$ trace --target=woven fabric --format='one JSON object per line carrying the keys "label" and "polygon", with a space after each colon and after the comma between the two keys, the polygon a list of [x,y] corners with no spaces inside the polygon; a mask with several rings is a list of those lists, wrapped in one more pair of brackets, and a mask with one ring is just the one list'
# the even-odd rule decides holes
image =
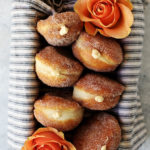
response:
{"label": "woven fabric", "polygon": [[[34,65],[35,61],[34,59],[35,55],[40,48],[40,39],[39,35],[36,30],[36,22],[40,19],[52,14],[53,12],[50,6],[54,7],[58,12],[72,10],[75,0],[54,0],[13,0],[12,21],[12,34],[10,64],[9,96],[8,125],[8,142],[11,150],[20,150],[26,138],[32,134],[34,130],[35,124],[33,113],[33,105],[36,98],[39,92],[39,85],[34,69]],[[143,45],[144,25],[144,19],[143,4],[142,0],[132,0],[134,7],[133,11],[134,15],[134,23],[132,27],[132,31],[129,37],[121,41],[124,51],[124,61],[120,68],[117,72],[118,78],[121,82],[125,84],[126,89],[119,103],[116,108],[110,110],[118,116],[121,125],[122,131],[122,140],[119,147],[119,150],[137,150],[140,146],[145,140],[146,136],[146,130],[144,121],[144,117],[142,112],[140,99],[138,93],[138,83],[140,71],[142,50]]]}

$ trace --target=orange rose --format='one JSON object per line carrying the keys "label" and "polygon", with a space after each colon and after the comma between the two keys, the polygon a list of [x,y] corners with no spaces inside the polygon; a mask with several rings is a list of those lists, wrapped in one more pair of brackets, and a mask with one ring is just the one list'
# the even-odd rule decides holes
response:
{"label": "orange rose", "polygon": [[58,132],[56,129],[49,127],[47,128],[39,128],[32,136],[27,139],[23,147],[22,146],[22,150],[76,150],[76,148],[69,142],[64,139],[64,134],[62,132]]}
{"label": "orange rose", "polygon": [[81,20],[84,22],[85,22],[85,28],[86,32],[92,35],[97,35],[95,34],[99,31],[102,35],[119,39],[127,37],[130,34],[131,30],[130,26],[131,27],[133,23],[133,15],[131,11],[133,7],[132,6],[132,2],[131,4],[130,0],[77,0],[74,7],[75,12],[79,15]]}

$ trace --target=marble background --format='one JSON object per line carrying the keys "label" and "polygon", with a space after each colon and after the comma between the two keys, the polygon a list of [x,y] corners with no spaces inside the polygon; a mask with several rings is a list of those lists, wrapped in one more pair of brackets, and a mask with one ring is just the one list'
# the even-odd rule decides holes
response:
{"label": "marble background", "polygon": [[[11,9],[11,0],[0,0],[0,150],[7,150],[7,134],[6,136],[7,130],[7,105],[8,85],[8,71],[9,59],[10,31],[11,17],[10,13]],[[145,11],[145,20],[146,24],[145,31],[145,36],[143,54],[143,61],[142,68],[139,85],[140,92],[142,104],[143,104],[143,109],[148,130],[148,136],[147,140],[140,149],[141,150],[149,150],[150,148],[150,4],[146,6]]]}

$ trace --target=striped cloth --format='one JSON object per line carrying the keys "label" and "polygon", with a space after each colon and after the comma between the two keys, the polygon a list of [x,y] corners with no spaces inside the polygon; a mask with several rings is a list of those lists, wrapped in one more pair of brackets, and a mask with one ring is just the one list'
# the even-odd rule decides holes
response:
{"label": "striped cloth", "polygon": [[[33,104],[38,94],[39,90],[39,85],[34,69],[34,57],[37,52],[40,48],[40,38],[36,30],[36,23],[40,18],[44,18],[49,15],[53,14],[53,11],[50,6],[54,7],[58,12],[72,10],[75,0],[35,0],[13,0],[12,21],[11,47],[10,66],[9,94],[8,127],[8,142],[11,150],[20,150],[26,138],[32,134],[34,130],[35,124],[32,109],[33,111]],[[134,24],[132,27],[132,31],[129,37],[121,41],[124,49],[124,54],[125,56],[124,61],[117,73],[120,81],[126,85],[126,89],[117,107],[112,110],[118,117],[121,124],[122,130],[122,134],[123,138],[120,144],[119,150],[137,150],[145,140],[146,136],[146,130],[144,121],[144,117],[142,112],[140,100],[138,93],[138,86],[137,86],[139,78],[141,62],[141,53],[143,45],[144,25],[144,21],[143,4],[142,0],[132,0],[134,7],[133,11],[135,19]]]}

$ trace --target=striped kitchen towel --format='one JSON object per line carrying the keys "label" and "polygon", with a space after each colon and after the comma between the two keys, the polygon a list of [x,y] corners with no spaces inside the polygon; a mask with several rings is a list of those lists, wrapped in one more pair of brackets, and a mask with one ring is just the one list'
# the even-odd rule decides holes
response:
{"label": "striped kitchen towel", "polygon": [[[75,0],[13,0],[12,19],[11,49],[10,62],[10,76],[9,83],[8,126],[8,141],[10,150],[20,150],[26,138],[32,134],[34,130],[35,125],[33,113],[33,105],[39,91],[39,85],[34,69],[34,57],[37,52],[40,48],[40,39],[39,35],[36,30],[36,23],[40,18],[44,18],[53,13],[52,6],[58,12],[72,10]],[[125,84],[126,89],[118,106],[111,110],[118,116],[121,125],[122,131],[122,140],[120,144],[119,150],[137,150],[140,146],[145,140],[146,136],[146,130],[144,121],[144,117],[142,112],[140,98],[138,94],[138,83],[140,71],[142,51],[143,45],[144,25],[144,21],[143,4],[142,0],[132,0],[134,7],[133,11],[135,20],[132,29],[130,36],[122,40],[121,42],[124,49],[124,61],[117,73],[119,78],[121,82]]]}

